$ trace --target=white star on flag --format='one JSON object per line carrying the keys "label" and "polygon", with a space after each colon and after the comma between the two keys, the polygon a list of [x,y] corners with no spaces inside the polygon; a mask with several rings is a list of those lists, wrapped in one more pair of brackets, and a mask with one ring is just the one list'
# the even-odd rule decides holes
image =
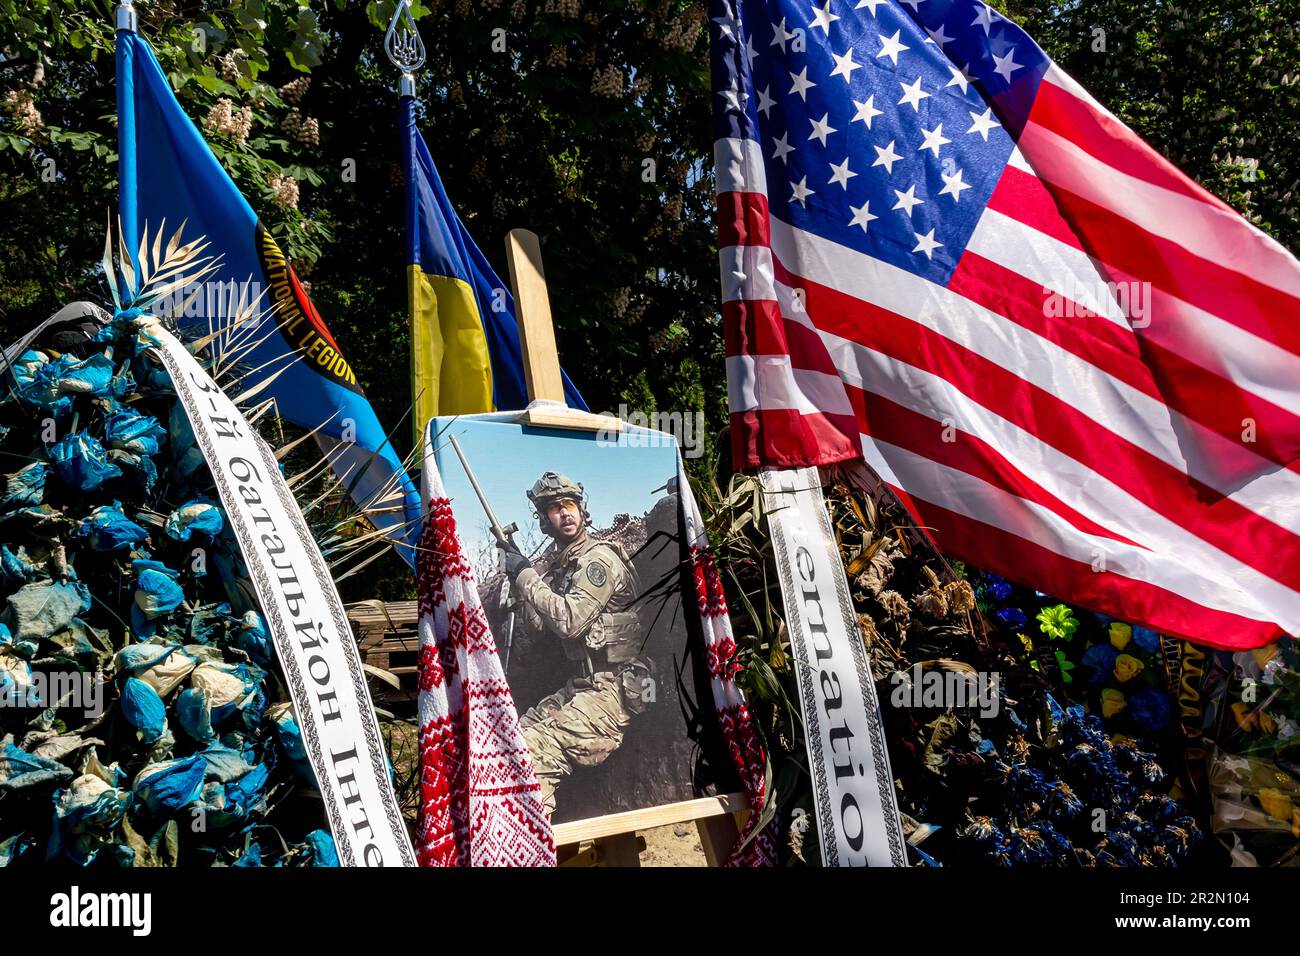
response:
{"label": "white star on flag", "polygon": [[921,78],[918,76],[912,85],[905,84],[900,81],[900,86],[904,92],[897,105],[901,105],[906,103],[912,106],[915,112],[919,112],[919,104],[922,99],[929,98],[930,94],[926,93],[921,90]]}
{"label": "white star on flag", "polygon": [[948,68],[953,76],[945,86],[945,89],[955,85],[959,85],[963,94],[967,93],[969,84],[974,78],[964,69],[963,69],[949,63]]}
{"label": "white star on flag", "polygon": [[785,27],[786,22],[784,16],[778,24],[773,24],[773,39],[770,45],[775,45],[780,47],[782,53],[786,52],[786,43],[796,35],[793,32],[787,31]]}
{"label": "white star on flag", "polygon": [[882,115],[882,111],[878,110],[874,108],[874,93],[864,102],[853,101],[856,111],[854,116],[851,121],[863,121],[869,130],[872,125],[872,121],[875,116]]}
{"label": "white star on flag", "polygon": [[775,150],[773,157],[774,161],[780,161],[784,163],[789,163],[786,158],[789,153],[794,151],[794,148],[788,144],[788,133],[783,133],[780,138],[774,138],[773,143]]}
{"label": "white star on flag", "polygon": [[802,206],[806,206],[806,198],[815,192],[806,185],[806,176],[797,183],[791,181],[790,184],[792,191],[792,201],[798,202]]}
{"label": "white star on flag", "polygon": [[991,9],[986,3],[980,2],[976,11],[976,19],[971,22],[971,26],[977,25],[982,26],[987,36],[989,33],[992,23],[992,18],[1000,16],[996,12]]}
{"label": "white star on flag", "polygon": [[849,169],[849,159],[846,157],[840,165],[830,164],[832,173],[828,183],[838,183],[843,189],[847,191],[847,183],[848,179],[859,175]]}
{"label": "white star on flag", "polygon": [[759,101],[757,106],[757,110],[765,115],[764,116],[770,118],[770,111],[772,107],[776,105],[775,100],[770,95],[769,91],[770,87],[766,87],[759,91]]}
{"label": "white star on flag", "polygon": [[790,76],[793,84],[790,93],[797,94],[806,102],[807,94],[807,90],[817,85],[817,84],[807,78],[808,69],[806,65],[797,75],[791,71]]}
{"label": "white star on flag", "polygon": [[995,128],[1000,128],[1000,124],[991,118],[991,107],[986,109],[982,115],[978,114],[973,111],[969,111],[973,121],[972,125],[967,132],[980,134],[986,143],[988,140],[988,135],[989,131]]}
{"label": "white star on flag", "polygon": [[939,150],[942,145],[950,143],[952,141],[942,135],[942,123],[938,123],[934,129],[928,131],[922,128],[923,138],[922,144],[918,147],[918,151],[929,149],[937,159],[939,154]]}
{"label": "white star on flag", "polygon": [[945,184],[944,188],[940,190],[939,195],[950,195],[955,203],[959,201],[961,191],[972,188],[969,184],[965,184],[962,180],[963,174],[963,170],[957,169],[955,173],[951,175],[941,172],[940,174]]}
{"label": "white star on flag", "polygon": [[812,131],[809,136],[808,140],[818,139],[823,147],[826,145],[826,138],[831,133],[838,132],[835,128],[831,127],[828,121],[829,115],[828,113],[823,116],[821,120],[812,120]]}
{"label": "white star on flag", "polygon": [[896,204],[891,208],[895,210],[903,209],[910,218],[912,214],[913,209],[916,205],[925,204],[925,201],[915,196],[915,184],[911,184],[906,192],[894,189],[897,199]]}
{"label": "white star on flag", "polygon": [[933,258],[932,254],[933,250],[942,247],[943,243],[935,241],[934,237],[935,229],[931,228],[927,234],[914,233],[917,243],[916,247],[912,250],[914,253],[923,252],[929,260]]}
{"label": "white star on flag", "polygon": [[896,30],[892,36],[887,37],[883,34],[878,35],[882,45],[882,49],[877,53],[876,58],[888,56],[896,67],[898,54],[911,48],[899,41],[901,30]]}
{"label": "white star on flag", "polygon": [[937,30],[926,30],[928,37],[926,42],[935,44],[941,48],[947,43],[955,39],[946,35],[942,23]]}
{"label": "white star on flag", "polygon": [[861,207],[849,206],[853,213],[853,219],[847,224],[850,226],[860,226],[865,234],[868,230],[868,224],[872,221],[879,218],[869,212],[869,201],[865,201]]}
{"label": "white star on flag", "polygon": [[892,174],[892,166],[894,162],[902,158],[901,154],[897,154],[894,150],[895,141],[891,140],[886,147],[882,148],[877,146],[873,146],[877,153],[877,159],[872,163],[872,167],[884,165],[888,173]]}
{"label": "white star on flag", "polygon": [[1015,63],[1013,58],[1015,50],[1014,47],[1003,58],[993,53],[993,58],[996,64],[994,71],[1004,77],[1009,85],[1011,81],[1011,74],[1016,70],[1023,68],[1021,64]]}
{"label": "white star on flag", "polygon": [[815,28],[820,27],[827,36],[829,33],[829,27],[832,22],[842,19],[837,15],[830,12],[831,0],[826,0],[825,5],[821,8],[813,7],[813,20],[809,28]]}
{"label": "white star on flag", "polygon": [[831,76],[843,76],[846,83],[851,83],[851,72],[862,67],[854,62],[852,56],[853,51],[850,48],[846,53],[841,56],[832,52],[832,58],[836,61],[836,66],[831,72]]}

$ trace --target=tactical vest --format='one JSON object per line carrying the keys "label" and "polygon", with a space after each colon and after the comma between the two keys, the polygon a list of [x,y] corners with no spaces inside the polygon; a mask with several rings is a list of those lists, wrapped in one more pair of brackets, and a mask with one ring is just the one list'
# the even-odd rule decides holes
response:
{"label": "tactical vest", "polygon": [[596,671],[637,659],[645,637],[638,613],[628,606],[638,595],[639,587],[636,573],[624,549],[617,542],[595,542],[580,555],[565,555],[561,563],[543,576],[555,593],[562,596],[568,594],[573,587],[583,557],[597,548],[613,552],[616,560],[622,563],[626,583],[612,598],[580,640],[568,640],[561,642],[567,659],[589,662]]}

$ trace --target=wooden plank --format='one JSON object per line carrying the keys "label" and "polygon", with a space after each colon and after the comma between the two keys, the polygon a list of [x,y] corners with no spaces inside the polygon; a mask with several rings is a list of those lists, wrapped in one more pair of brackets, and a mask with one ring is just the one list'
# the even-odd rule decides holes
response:
{"label": "wooden plank", "polygon": [[743,793],[714,796],[554,825],[553,832],[557,846],[578,843],[603,837],[642,830],[747,810],[749,801]]}
{"label": "wooden plank", "polygon": [[529,426],[620,433],[624,424],[616,416],[596,415],[566,407],[559,359],[549,298],[541,258],[539,239],[535,233],[524,229],[514,229],[506,236],[507,255],[514,294],[528,397],[532,401],[541,400],[558,403],[554,407],[529,409],[524,413],[523,420]]}
{"label": "wooden plank", "polygon": [[719,867],[724,864],[739,836],[740,814],[726,814],[722,815],[700,818],[695,821],[708,866]]}
{"label": "wooden plank", "polygon": [[510,230],[506,240],[508,264],[513,288],[527,389],[530,400],[565,401],[549,300],[542,266],[539,240],[535,233],[524,229]]}
{"label": "wooden plank", "polygon": [[596,847],[600,864],[609,867],[640,867],[640,853],[645,847],[644,839],[633,832],[607,836],[597,840]]}
{"label": "wooden plank", "polygon": [[600,415],[565,407],[554,406],[533,408],[525,411],[523,418],[525,424],[536,427],[617,433],[623,431],[623,421],[616,416]]}

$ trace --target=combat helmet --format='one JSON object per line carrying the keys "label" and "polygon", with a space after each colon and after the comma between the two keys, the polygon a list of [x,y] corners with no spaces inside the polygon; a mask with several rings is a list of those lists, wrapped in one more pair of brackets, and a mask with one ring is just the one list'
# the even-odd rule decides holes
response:
{"label": "combat helmet", "polygon": [[587,500],[585,490],[582,484],[558,472],[548,471],[543,473],[526,493],[535,510],[541,529],[545,531],[544,511],[548,503],[555,500],[565,498],[571,499],[577,503],[582,514],[585,526],[590,524],[590,517],[587,510]]}

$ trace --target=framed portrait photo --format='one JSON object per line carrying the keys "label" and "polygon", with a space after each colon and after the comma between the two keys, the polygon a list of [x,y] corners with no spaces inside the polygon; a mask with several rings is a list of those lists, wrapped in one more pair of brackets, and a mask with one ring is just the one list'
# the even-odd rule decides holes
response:
{"label": "framed portrait photo", "polygon": [[450,501],[463,554],[472,567],[551,821],[558,824],[666,805],[741,788],[714,725],[693,593],[683,602],[688,562],[682,539],[678,448],[672,435],[630,427],[619,433],[534,428],[499,416],[434,418],[430,432],[436,467]]}

